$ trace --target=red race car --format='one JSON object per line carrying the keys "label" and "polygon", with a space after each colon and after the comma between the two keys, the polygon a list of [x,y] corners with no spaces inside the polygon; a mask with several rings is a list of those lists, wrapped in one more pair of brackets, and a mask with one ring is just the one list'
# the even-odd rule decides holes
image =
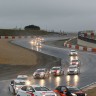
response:
{"label": "red race car", "polygon": [[86,96],[88,95],[81,90],[76,87],[66,86],[68,87],[64,86],[59,86],[57,87],[56,87],[54,91],[57,95],[58,96]]}

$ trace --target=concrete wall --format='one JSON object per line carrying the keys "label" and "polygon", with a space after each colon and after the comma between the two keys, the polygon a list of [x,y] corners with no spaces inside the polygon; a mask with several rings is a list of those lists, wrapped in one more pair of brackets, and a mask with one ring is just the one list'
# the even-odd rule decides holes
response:
{"label": "concrete wall", "polygon": [[89,47],[96,48],[96,44],[88,42],[78,39],[77,40],[78,45],[86,46]]}

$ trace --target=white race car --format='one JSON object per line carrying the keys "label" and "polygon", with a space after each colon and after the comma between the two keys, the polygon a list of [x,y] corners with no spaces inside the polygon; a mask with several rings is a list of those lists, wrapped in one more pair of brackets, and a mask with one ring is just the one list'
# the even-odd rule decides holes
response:
{"label": "white race car", "polygon": [[45,68],[40,68],[42,69],[37,69],[33,74],[33,78],[44,78],[49,77],[49,71]]}
{"label": "white race car", "polygon": [[64,75],[64,71],[62,67],[60,66],[54,66],[56,67],[52,67],[50,71],[51,74],[55,76],[62,75]]}
{"label": "white race car", "polygon": [[50,90],[46,87],[44,87],[37,85],[32,85],[28,86],[24,86],[18,91],[17,96],[57,96],[56,93]]}
{"label": "white race car", "polygon": [[80,66],[81,65],[81,61],[78,59],[76,60],[72,60],[70,63],[70,65],[75,65]]}
{"label": "white race car", "polygon": [[71,50],[69,54],[71,56],[77,56],[78,54],[76,50]]}
{"label": "white race car", "polygon": [[16,79],[19,80],[25,81],[28,80],[28,76],[26,75],[18,75]]}
{"label": "white race car", "polygon": [[75,65],[71,65],[71,67],[70,65],[67,71],[68,76],[69,75],[74,74],[79,74],[80,72],[80,68]]}
{"label": "white race car", "polygon": [[10,83],[8,88],[10,92],[14,95],[17,93],[20,88],[26,84],[26,82],[25,81],[14,79],[16,80],[12,80]]}
{"label": "white race car", "polygon": [[25,85],[29,85],[30,83],[29,79],[28,81],[28,76],[26,75],[18,75],[17,78],[11,81],[8,88],[9,88],[9,90],[12,94],[16,94],[19,89],[23,86]]}

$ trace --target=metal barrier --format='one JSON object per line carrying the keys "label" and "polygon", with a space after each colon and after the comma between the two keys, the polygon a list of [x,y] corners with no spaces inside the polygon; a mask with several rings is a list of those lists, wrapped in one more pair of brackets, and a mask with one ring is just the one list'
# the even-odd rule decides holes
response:
{"label": "metal barrier", "polygon": [[79,39],[83,40],[87,42],[94,43],[96,44],[96,40],[92,39],[86,37],[86,38],[82,36],[79,35],[78,38]]}

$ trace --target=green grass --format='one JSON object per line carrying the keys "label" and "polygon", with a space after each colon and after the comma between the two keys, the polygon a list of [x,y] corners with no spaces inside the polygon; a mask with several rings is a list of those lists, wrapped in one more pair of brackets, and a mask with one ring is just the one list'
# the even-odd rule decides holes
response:
{"label": "green grass", "polygon": [[[22,36],[24,35],[25,36],[40,35],[53,35],[54,33],[54,32],[49,32],[42,30],[23,30],[9,29],[0,29],[0,36],[19,36],[17,35]],[[55,33],[55,34],[59,34],[57,33]]]}

